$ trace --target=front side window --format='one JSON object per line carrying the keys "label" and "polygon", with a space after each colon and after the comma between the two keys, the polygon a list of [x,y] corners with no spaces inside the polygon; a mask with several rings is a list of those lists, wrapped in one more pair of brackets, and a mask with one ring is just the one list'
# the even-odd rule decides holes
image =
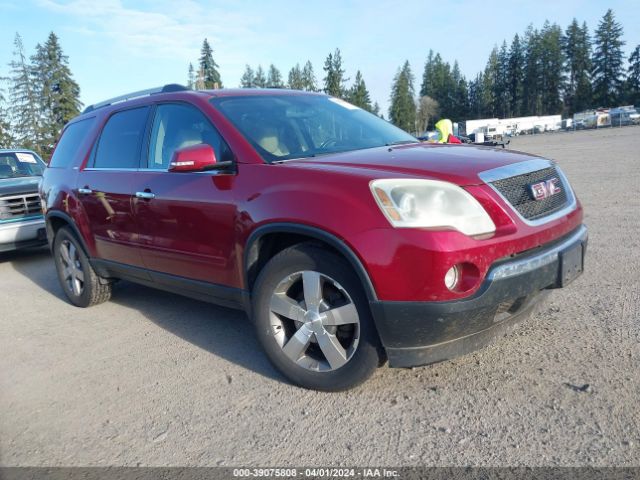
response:
{"label": "front side window", "polygon": [[319,95],[257,95],[255,96],[219,97],[211,100],[212,104],[222,112],[248,140],[265,161],[272,162],[296,158],[313,157],[319,155],[407,143],[419,142],[416,138],[376,116],[337,98]]}
{"label": "front side window", "polygon": [[154,117],[150,140],[148,163],[148,169],[167,169],[175,151],[190,146],[200,144],[208,144],[213,148],[218,162],[230,160],[230,150],[226,143],[203,113],[194,107],[183,104],[159,104]]}
{"label": "front side window", "polygon": [[93,166],[97,168],[111,168],[115,169],[138,168],[142,141],[148,115],[149,107],[142,107],[118,112],[111,116],[104,127],[98,143]]}
{"label": "front side window", "polygon": [[37,176],[41,176],[44,168],[44,163],[36,156],[32,153],[28,152],[5,152],[0,154],[0,179]]}

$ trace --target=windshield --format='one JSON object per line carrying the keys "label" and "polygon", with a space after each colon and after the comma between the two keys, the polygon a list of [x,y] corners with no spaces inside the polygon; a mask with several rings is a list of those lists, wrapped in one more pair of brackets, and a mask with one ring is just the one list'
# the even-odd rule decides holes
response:
{"label": "windshield", "polygon": [[407,143],[417,143],[417,139],[382,119],[342,100],[320,95],[263,95],[257,96],[220,97],[210,100],[235,126],[250,142],[266,162],[274,162],[296,158],[303,158],[332,153]]}
{"label": "windshield", "polygon": [[0,179],[37,176],[41,176],[43,172],[44,166],[43,162],[32,153],[24,152],[0,152]]}

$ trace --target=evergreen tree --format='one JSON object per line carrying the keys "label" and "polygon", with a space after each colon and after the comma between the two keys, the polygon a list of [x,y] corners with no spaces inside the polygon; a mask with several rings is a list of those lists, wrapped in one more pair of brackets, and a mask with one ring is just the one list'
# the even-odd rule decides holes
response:
{"label": "evergreen tree", "polygon": [[193,89],[195,88],[195,84],[196,80],[194,68],[192,63],[190,61],[188,71],[188,79],[187,84],[188,88]]}
{"label": "evergreen tree", "polygon": [[409,62],[405,61],[403,67],[399,69],[394,79],[391,96],[391,103],[389,111],[389,117],[392,123],[408,132],[415,132],[416,128],[416,107],[414,99],[414,89],[413,85],[414,79]]}
{"label": "evergreen tree", "polygon": [[591,90],[589,73],[591,69],[591,49],[590,40],[586,23],[581,27],[575,18],[567,28],[563,40],[563,48],[565,59],[566,83],[565,81],[564,98],[565,106],[566,110],[569,115],[588,107],[590,103]]}
{"label": "evergreen tree", "polygon": [[579,67],[576,72],[576,89],[573,104],[574,112],[582,111],[592,106],[593,100],[591,73],[592,66],[591,61],[591,41],[586,22],[583,22],[580,39],[582,46],[582,50],[580,54],[581,61],[579,63]]}
{"label": "evergreen tree", "polygon": [[6,106],[6,100],[4,96],[4,91],[0,86],[0,148],[9,148],[13,145],[13,140],[11,134],[11,125],[10,127],[8,112]]}
{"label": "evergreen tree", "polygon": [[40,116],[37,98],[33,87],[31,66],[28,64],[20,34],[16,34],[14,42],[14,58],[10,63],[9,91],[12,131],[15,145],[19,147],[31,149],[41,154],[38,141],[40,132]]}
{"label": "evergreen tree", "polygon": [[479,119],[483,117],[485,112],[485,108],[483,104],[483,95],[482,91],[484,83],[483,73],[481,72],[477,74],[475,79],[469,82],[469,118],[474,119]]}
{"label": "evergreen tree", "polygon": [[631,54],[628,60],[629,64],[626,87],[626,102],[640,107],[640,45],[637,45]]}
{"label": "evergreen tree", "polygon": [[347,80],[344,76],[345,71],[342,66],[342,60],[340,50],[336,49],[333,55],[330,53],[325,61],[324,70],[326,72],[326,76],[324,79],[324,92],[338,98],[344,98],[347,92],[346,83]]}
{"label": "evergreen tree", "polygon": [[497,63],[495,89],[496,113],[501,118],[508,118],[512,117],[511,104],[509,94],[509,53],[506,41],[503,42],[497,56]]}
{"label": "evergreen tree", "polygon": [[297,64],[289,70],[288,79],[288,88],[295,90],[305,90],[305,83],[302,70],[300,67],[299,63],[295,63]]}
{"label": "evergreen tree", "polygon": [[355,80],[353,85],[349,91],[347,98],[349,102],[363,109],[371,112],[373,108],[371,102],[370,95],[363,78],[361,72],[358,70],[356,74]]}
{"label": "evergreen tree", "polygon": [[458,83],[456,98],[456,114],[452,117],[457,121],[461,121],[465,120],[469,117],[470,113],[469,94],[469,84],[465,78],[462,75]]}
{"label": "evergreen tree", "polygon": [[303,90],[317,92],[318,90],[316,79],[312,63],[309,61],[307,61],[303,68],[302,72],[302,76]]}
{"label": "evergreen tree", "polygon": [[494,47],[490,55],[484,71],[483,79],[483,83],[481,86],[481,102],[485,116],[496,117],[498,114],[499,82],[500,71],[497,47]]}
{"label": "evergreen tree", "polygon": [[267,80],[264,72],[260,64],[256,70],[254,78],[254,86],[260,88],[266,88],[267,86]]}
{"label": "evergreen tree", "polygon": [[380,107],[377,101],[376,101],[373,106],[371,112],[376,115],[382,117],[380,118],[384,118],[384,116],[380,114]]}
{"label": "evergreen tree", "polygon": [[430,48],[427,58],[423,72],[422,81],[420,92],[420,96],[422,97],[431,95],[432,97],[436,93],[433,83],[434,54],[434,52]]}
{"label": "evergreen tree", "polygon": [[207,87],[205,85],[204,74],[204,70],[200,67],[195,77],[195,90],[203,90]]}
{"label": "evergreen tree", "polygon": [[451,71],[452,89],[453,87],[452,97],[453,107],[449,118],[455,121],[465,120],[469,114],[468,91],[468,85],[466,80],[462,74],[461,74],[457,60],[455,60]]}
{"label": "evergreen tree", "polygon": [[540,33],[540,50],[541,96],[540,94],[542,114],[556,114],[561,112],[562,105],[561,96],[563,81],[563,67],[564,61],[561,42],[562,36],[562,30],[558,25],[545,22],[542,30]]}
{"label": "evergreen tree", "polygon": [[223,88],[223,86],[220,74],[218,70],[218,66],[213,57],[213,51],[207,39],[205,38],[202,46],[200,60],[200,69],[202,73],[202,81],[204,85],[204,89],[214,89]]}
{"label": "evergreen tree", "polygon": [[284,87],[284,83],[282,79],[282,76],[279,70],[272,63],[269,68],[267,79],[267,86],[270,88],[280,88]]}
{"label": "evergreen tree", "polygon": [[248,65],[246,65],[245,71],[242,76],[240,80],[240,88],[251,88],[255,87],[255,75],[253,69]]}
{"label": "evergreen tree", "polygon": [[622,48],[625,43],[622,39],[623,28],[615,19],[613,11],[608,9],[595,32],[594,42],[595,48],[592,61],[593,67],[593,91],[595,101],[602,107],[614,106],[619,102],[623,83],[623,53]]}
{"label": "evergreen tree", "polygon": [[526,115],[540,115],[542,112],[541,89],[542,91],[541,66],[541,45],[539,32],[529,25],[525,33],[524,40],[525,48],[525,65],[523,89],[523,101],[524,109],[523,113]]}
{"label": "evergreen tree", "polygon": [[514,37],[510,47],[509,53],[507,75],[507,80],[508,98],[510,105],[510,111],[513,116],[518,117],[522,115],[523,111],[523,92],[524,72],[525,60],[523,48],[518,33]]}
{"label": "evergreen tree", "polygon": [[65,124],[80,113],[81,103],[79,99],[80,90],[78,84],[73,80],[71,72],[68,66],[68,57],[64,55],[56,35],[52,31],[44,45],[37,45],[35,53],[32,57],[32,75],[33,89],[39,104],[40,118],[40,126],[38,138],[41,142],[40,150],[45,157],[49,157],[60,133]]}
{"label": "evergreen tree", "polygon": [[[443,61],[439,53],[434,54],[430,51],[424,68],[422,85],[420,92],[421,97],[428,96],[438,102],[439,106],[439,111],[442,118],[457,118],[460,114],[461,103],[459,98],[462,78],[456,61],[453,71],[448,63]],[[465,100],[462,104],[467,105]]]}

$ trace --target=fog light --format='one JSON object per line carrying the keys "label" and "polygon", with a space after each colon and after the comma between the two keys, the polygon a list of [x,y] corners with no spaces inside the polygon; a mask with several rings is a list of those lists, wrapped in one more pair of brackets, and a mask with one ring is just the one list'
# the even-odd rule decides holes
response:
{"label": "fog light", "polygon": [[458,283],[460,275],[459,274],[459,265],[455,265],[449,269],[446,273],[444,278],[444,282],[446,286],[449,290],[454,290]]}

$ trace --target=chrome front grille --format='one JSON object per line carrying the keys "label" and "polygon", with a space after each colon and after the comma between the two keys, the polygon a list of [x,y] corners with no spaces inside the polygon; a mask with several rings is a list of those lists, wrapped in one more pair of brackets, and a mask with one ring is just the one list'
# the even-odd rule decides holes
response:
{"label": "chrome front grille", "polygon": [[560,177],[557,172],[556,168],[552,166],[547,168],[495,181],[491,183],[522,216],[528,220],[534,220],[551,214],[565,207],[567,203],[567,196],[566,187],[563,182],[558,193],[542,200],[535,200],[532,195],[529,186],[536,183],[546,181],[555,178],[561,181]]}
{"label": "chrome front grille", "polygon": [[40,198],[37,192],[0,197],[0,220],[8,220],[23,217],[33,216],[41,213],[41,203]]}
{"label": "chrome front grille", "polygon": [[[531,225],[537,225],[545,223],[560,217],[575,209],[576,205],[576,200],[572,190],[566,178],[562,172],[553,162],[543,159],[533,159],[481,172],[478,176],[501,196],[513,209],[524,222]],[[561,191],[540,200],[534,199],[531,186],[556,178]]]}

